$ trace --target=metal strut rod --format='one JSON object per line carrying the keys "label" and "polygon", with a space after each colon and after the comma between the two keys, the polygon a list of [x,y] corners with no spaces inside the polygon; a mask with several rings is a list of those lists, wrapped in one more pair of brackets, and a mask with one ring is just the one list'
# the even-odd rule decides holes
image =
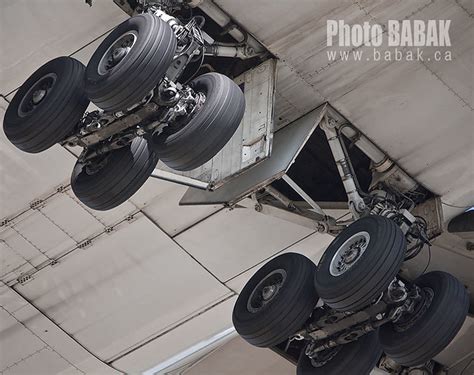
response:
{"label": "metal strut rod", "polygon": [[360,195],[357,187],[356,176],[353,175],[350,165],[350,161],[342,143],[343,141],[334,123],[332,125],[329,121],[326,115],[321,122],[321,127],[325,133],[327,139],[345,189],[348,199],[349,207],[355,220],[357,219],[362,215],[366,208],[364,201]]}

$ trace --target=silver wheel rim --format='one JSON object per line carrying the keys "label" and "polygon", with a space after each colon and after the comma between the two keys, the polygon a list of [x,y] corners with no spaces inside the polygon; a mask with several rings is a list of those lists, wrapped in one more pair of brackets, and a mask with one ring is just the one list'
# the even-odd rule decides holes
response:
{"label": "silver wheel rim", "polygon": [[99,75],[104,75],[108,73],[108,72],[122,63],[127,55],[129,54],[136,42],[138,35],[137,31],[128,31],[117,38],[109,47],[102,56],[99,62],[97,70]]}
{"label": "silver wheel rim", "polygon": [[353,235],[342,244],[333,256],[329,268],[330,274],[336,277],[341,276],[354,266],[360,259],[366,250],[370,241],[370,236],[368,232],[362,231]]}
{"label": "silver wheel rim", "polygon": [[251,294],[248,300],[247,304],[247,308],[250,313],[256,313],[260,311],[277,296],[285,282],[287,277],[287,272],[283,269],[277,269],[270,273],[256,285]]}
{"label": "silver wheel rim", "polygon": [[36,81],[30,88],[22,98],[18,107],[18,114],[20,117],[24,117],[30,114],[41,104],[51,91],[57,80],[57,75],[54,73],[50,73],[45,75]]}

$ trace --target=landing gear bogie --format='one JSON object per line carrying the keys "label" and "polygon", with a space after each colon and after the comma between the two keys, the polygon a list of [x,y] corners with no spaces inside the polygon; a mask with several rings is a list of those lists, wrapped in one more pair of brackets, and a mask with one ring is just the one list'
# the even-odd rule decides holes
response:
{"label": "landing gear bogie", "polygon": [[[183,22],[165,12],[166,6],[158,7],[152,4],[142,8],[142,13],[134,16],[118,25],[97,48],[86,67],[71,57],[61,57],[48,62],[36,71],[20,88],[6,111],[4,129],[8,139],[21,150],[32,153],[41,152],[58,143],[64,146],[84,147],[71,176],[71,185],[79,200],[90,208],[97,210],[111,209],[126,201],[145,183],[160,159],[174,170],[182,171],[197,168],[212,159],[227,143],[240,125],[245,108],[244,93],[230,78],[216,72],[206,73],[184,84],[180,79],[189,64],[199,56],[202,65],[206,43],[202,30],[203,18],[194,18]],[[90,101],[100,109],[85,114]]]}

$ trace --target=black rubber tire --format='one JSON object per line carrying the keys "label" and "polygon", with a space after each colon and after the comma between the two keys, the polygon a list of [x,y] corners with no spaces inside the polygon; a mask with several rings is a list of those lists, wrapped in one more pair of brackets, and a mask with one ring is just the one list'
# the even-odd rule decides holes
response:
{"label": "black rubber tire", "polygon": [[[169,24],[157,17],[148,13],[135,16],[125,21],[119,25],[107,36],[94,53],[89,62],[86,69],[86,81],[85,90],[90,100],[99,107],[106,111],[115,111],[124,110],[139,102],[162,80],[174,57],[176,50],[177,40]],[[128,54],[114,67],[109,70],[103,75],[99,74],[98,69],[101,58],[120,36],[134,30],[137,34],[137,39]]]}
{"label": "black rubber tire", "polygon": [[302,350],[297,366],[297,375],[341,375],[348,374],[369,375],[379,360],[383,352],[378,340],[378,332],[376,331],[367,334],[352,342],[344,345],[340,351],[328,362],[324,365],[320,367],[313,366],[309,357],[305,355],[304,349]]}
{"label": "black rubber tire", "polygon": [[158,157],[147,140],[138,136],[129,145],[113,151],[108,156],[107,164],[101,169],[97,173],[89,175],[85,170],[81,164],[77,163],[73,171],[71,178],[71,186],[73,191],[80,201],[90,208],[101,211],[108,210],[120,205],[128,199],[143,185],[158,163]]}
{"label": "black rubber tire", "polygon": [[204,164],[215,156],[231,138],[239,126],[244,114],[245,108],[244,94],[237,84],[227,77],[221,74],[212,72],[204,74],[191,81],[190,85],[195,91],[204,93],[206,97],[204,104],[185,126],[174,132],[170,131],[166,128],[164,132],[153,138],[160,160],[173,169],[181,171],[186,171],[194,169]]}
{"label": "black rubber tire", "polygon": [[[45,150],[62,141],[73,132],[76,125],[83,115],[89,103],[84,91],[84,74],[85,68],[82,63],[70,57],[59,57],[46,63],[33,73],[17,91],[6,111],[3,123],[4,131],[7,137],[17,148],[30,153],[37,153]],[[20,116],[19,108],[23,99],[35,85],[38,81],[49,74],[56,74],[56,80],[41,102],[30,112],[22,112],[26,115]]]}
{"label": "black rubber tire", "polygon": [[[391,220],[384,217],[372,215],[357,220],[339,234],[328,247],[319,263],[315,278],[315,286],[321,299],[329,306],[340,311],[354,311],[364,308],[385,291],[399,271],[403,261],[406,250],[406,240],[400,228]],[[354,265],[340,276],[333,276],[330,272],[331,261],[339,248],[350,237],[359,232],[367,232],[370,236],[369,243],[365,251]]]}
{"label": "black rubber tire", "polygon": [[[258,347],[272,347],[282,342],[301,329],[310,316],[318,300],[317,294],[312,281],[316,267],[312,261],[303,255],[295,253],[286,253],[271,260],[255,273],[242,290],[235,304],[232,317],[234,326],[241,337],[251,344]],[[277,295],[258,312],[250,312],[247,306],[248,301],[255,287],[269,274],[277,269],[283,269],[287,272],[286,280]]]}
{"label": "black rubber tire", "polygon": [[441,271],[434,271],[421,276],[413,282],[418,286],[431,288],[434,293],[433,300],[425,313],[415,322],[413,326],[402,332],[395,331],[393,323],[386,324],[380,328],[380,342],[386,354],[398,363],[405,366],[414,366],[423,364],[441,352],[454,338],[463,324],[467,315],[469,307],[469,298],[466,289],[461,282],[452,275]]}

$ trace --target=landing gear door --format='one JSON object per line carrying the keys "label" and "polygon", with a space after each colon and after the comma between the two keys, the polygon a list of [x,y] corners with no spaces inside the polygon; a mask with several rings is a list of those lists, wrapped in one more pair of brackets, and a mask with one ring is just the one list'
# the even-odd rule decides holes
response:
{"label": "landing gear door", "polygon": [[271,153],[274,127],[273,122],[276,69],[276,60],[270,59],[260,65],[238,76],[235,81],[244,92],[246,104],[245,114],[239,127],[234,135],[221,151],[207,163],[196,169],[186,172],[179,172],[167,167],[164,163],[159,162],[153,176],[186,185],[209,190],[214,190],[235,177],[239,176],[244,171],[267,159]]}

